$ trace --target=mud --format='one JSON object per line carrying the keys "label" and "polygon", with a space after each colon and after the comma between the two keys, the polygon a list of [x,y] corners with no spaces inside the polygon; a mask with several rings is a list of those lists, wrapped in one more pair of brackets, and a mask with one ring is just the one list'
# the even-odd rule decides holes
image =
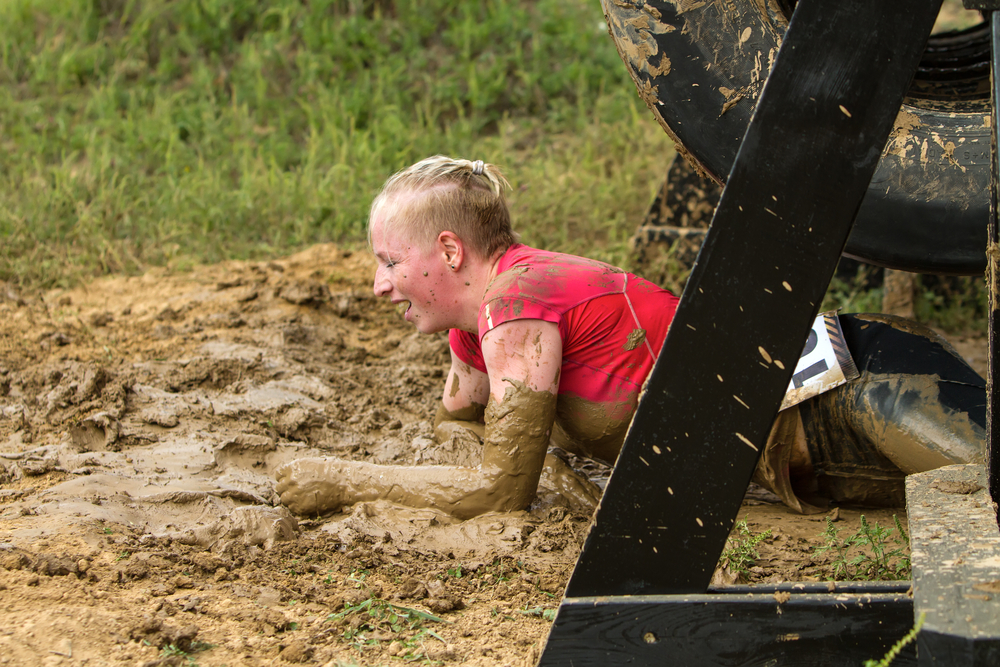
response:
{"label": "mud", "polygon": [[[391,305],[370,296],[374,264],[364,252],[351,253],[326,244],[285,259],[266,263],[230,263],[183,272],[153,270],[140,277],[104,279],[73,289],[26,295],[0,285],[0,665],[185,665],[184,650],[199,664],[388,664],[395,658],[459,665],[529,665],[536,659],[588,526],[595,490],[582,476],[604,483],[608,466],[569,454],[546,456],[539,495],[527,511],[489,514],[463,522],[439,510],[404,508],[382,499],[357,502],[336,513],[299,516],[276,504],[274,470],[295,459],[331,457],[357,465],[474,466],[482,445],[475,428],[453,423],[435,437],[434,419],[450,361],[445,337],[416,335]],[[775,534],[760,545],[762,557],[750,575],[756,581],[822,579],[830,557],[815,555],[824,517],[797,517],[760,490],[742,508],[755,532],[771,527]],[[367,613],[378,600],[431,614],[442,620],[393,625]],[[855,531],[858,513],[840,508],[840,525]],[[889,514],[865,513],[890,526]]]}

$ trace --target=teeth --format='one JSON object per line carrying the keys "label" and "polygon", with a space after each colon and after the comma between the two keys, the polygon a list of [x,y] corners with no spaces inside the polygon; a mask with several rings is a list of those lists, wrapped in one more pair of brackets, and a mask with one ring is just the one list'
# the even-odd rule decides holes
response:
{"label": "teeth", "polygon": [[397,312],[401,315],[406,314],[404,313],[410,309],[411,303],[410,301],[404,301],[397,304]]}

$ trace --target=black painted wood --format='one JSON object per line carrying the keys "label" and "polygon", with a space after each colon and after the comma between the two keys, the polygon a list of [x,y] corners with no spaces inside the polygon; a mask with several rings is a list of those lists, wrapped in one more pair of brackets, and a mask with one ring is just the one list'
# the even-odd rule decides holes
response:
{"label": "black painted wood", "polygon": [[939,6],[941,0],[841,0],[800,0],[735,162],[713,222],[648,385],[567,590],[567,597],[704,592],[726,539],[809,328],[836,265]]}
{"label": "black painted wood", "polygon": [[1000,277],[999,257],[1000,247],[1000,232],[998,228],[998,179],[1000,175],[1000,154],[997,135],[1000,129],[997,124],[1000,120],[1000,76],[1000,12],[995,11],[990,14],[991,33],[993,125],[992,142],[993,167],[991,176],[990,217],[988,226],[987,279],[989,315],[988,322],[988,335],[989,363],[987,377],[987,460],[990,494],[995,501],[1000,499],[1000,445],[994,441],[998,431],[998,398],[997,393],[1000,388],[1000,367],[997,363],[997,355],[1000,351]]}
{"label": "black painted wood", "polygon": [[1000,644],[995,641],[984,641],[977,638],[925,630],[921,630],[917,642],[919,658],[918,664],[922,667],[928,666],[953,667],[995,667],[1000,664]]}
{"label": "black painted wood", "polygon": [[[822,665],[856,667],[868,659],[878,659],[912,627],[913,606],[903,587],[875,587],[868,593],[830,593],[816,589],[806,593],[760,589],[757,593],[599,598],[578,598],[562,604],[539,666],[610,667],[616,665],[750,666],[815,667]],[[912,645],[893,662],[894,667],[917,664]]]}

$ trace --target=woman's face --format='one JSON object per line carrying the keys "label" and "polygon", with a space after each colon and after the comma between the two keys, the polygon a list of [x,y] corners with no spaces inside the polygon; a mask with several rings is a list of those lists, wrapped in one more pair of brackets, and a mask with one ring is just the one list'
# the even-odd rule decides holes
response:
{"label": "woman's face", "polygon": [[443,250],[411,241],[398,234],[384,234],[382,220],[375,220],[372,225],[371,234],[372,248],[378,262],[374,282],[374,293],[380,297],[388,296],[393,304],[408,303],[403,319],[414,324],[419,332],[428,333],[446,330],[455,326],[453,320],[454,310],[447,308],[446,302],[448,264]]}

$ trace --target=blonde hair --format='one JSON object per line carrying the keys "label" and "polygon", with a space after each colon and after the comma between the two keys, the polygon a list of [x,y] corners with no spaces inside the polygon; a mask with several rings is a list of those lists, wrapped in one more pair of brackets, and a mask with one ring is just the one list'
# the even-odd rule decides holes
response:
{"label": "blonde hair", "polygon": [[390,177],[372,203],[368,224],[369,245],[374,219],[379,218],[385,235],[404,234],[415,242],[432,243],[442,231],[452,231],[483,259],[490,259],[498,250],[505,250],[519,240],[512,229],[505,193],[511,187],[496,165],[438,155],[424,159]]}

